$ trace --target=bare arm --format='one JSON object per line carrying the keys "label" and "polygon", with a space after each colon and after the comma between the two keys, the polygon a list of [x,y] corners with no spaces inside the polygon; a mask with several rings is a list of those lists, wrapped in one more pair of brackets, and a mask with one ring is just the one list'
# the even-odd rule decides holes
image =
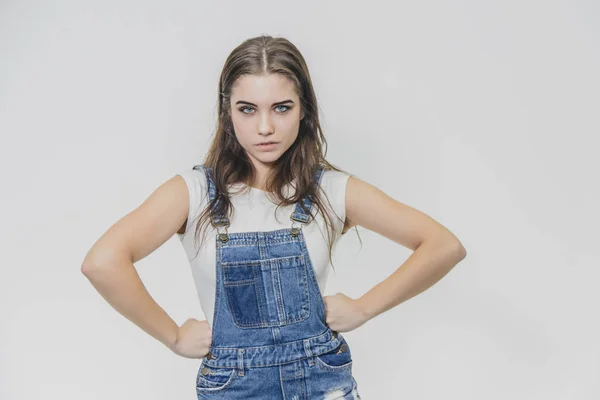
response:
{"label": "bare arm", "polygon": [[175,345],[179,327],[149,294],[137,273],[134,263],[146,257],[170,238],[182,227],[187,219],[189,204],[188,190],[185,182],[181,176],[176,175],[158,188],[137,208],[119,220],[102,235],[89,251],[82,264],[81,271],[110,305],[129,320],[171,349]]}
{"label": "bare arm", "polygon": [[393,273],[357,300],[364,314],[365,320],[371,319],[426,290],[448,273],[456,264],[466,257],[466,250],[456,236],[443,226],[425,214],[393,199],[375,187],[354,177],[350,177],[346,188],[346,228],[358,225],[380,234],[414,251],[410,257]]}

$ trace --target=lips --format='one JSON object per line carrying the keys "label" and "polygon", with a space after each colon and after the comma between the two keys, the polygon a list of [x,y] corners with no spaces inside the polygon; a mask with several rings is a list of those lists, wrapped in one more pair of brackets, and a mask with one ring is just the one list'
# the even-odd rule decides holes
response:
{"label": "lips", "polygon": [[269,142],[263,142],[256,145],[260,145],[258,146],[263,145],[275,144],[279,142],[271,141],[267,141]]}

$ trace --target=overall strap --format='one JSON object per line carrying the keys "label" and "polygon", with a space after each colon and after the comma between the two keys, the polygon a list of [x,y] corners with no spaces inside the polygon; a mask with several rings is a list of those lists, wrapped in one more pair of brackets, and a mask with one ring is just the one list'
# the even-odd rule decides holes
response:
{"label": "overall strap", "polygon": [[[309,196],[304,196],[301,201],[296,204],[294,211],[290,217],[291,220],[306,223],[310,222],[310,214],[303,210],[300,204],[302,204],[309,213],[311,211],[312,203],[308,197]],[[324,172],[324,168],[320,166],[315,170],[314,176],[317,186],[320,185],[321,179]]]}
{"label": "overall strap", "polygon": [[[216,186],[213,179],[212,172],[212,168],[201,165],[196,165],[192,168],[195,170],[203,171],[207,180],[207,186],[208,190],[209,202],[212,202],[216,195]],[[217,207],[219,203],[218,201],[213,208],[211,214],[211,218],[213,226],[229,226],[230,224],[229,220],[227,216],[223,215],[214,216]]]}

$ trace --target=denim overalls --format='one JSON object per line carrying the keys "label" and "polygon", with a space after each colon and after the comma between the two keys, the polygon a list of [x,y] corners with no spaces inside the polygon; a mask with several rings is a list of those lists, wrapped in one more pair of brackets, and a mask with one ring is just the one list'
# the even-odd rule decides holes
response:
{"label": "denim overalls", "polygon": [[[341,334],[331,330],[325,322],[325,307],[312,266],[301,227],[295,223],[309,223],[311,217],[297,203],[291,217],[291,228],[262,232],[226,233],[229,222],[227,215],[212,216],[212,224],[217,228],[216,243],[216,286],[211,344],[209,353],[203,358],[197,375],[196,388],[198,399],[269,399],[278,400],[349,399],[360,400],[356,382],[352,375],[352,358],[349,346]],[[207,178],[209,198],[212,202],[216,192],[211,169],[198,164],[193,168],[204,172]],[[318,169],[314,176],[319,183],[324,169]],[[307,210],[311,210],[311,201],[302,199]]]}

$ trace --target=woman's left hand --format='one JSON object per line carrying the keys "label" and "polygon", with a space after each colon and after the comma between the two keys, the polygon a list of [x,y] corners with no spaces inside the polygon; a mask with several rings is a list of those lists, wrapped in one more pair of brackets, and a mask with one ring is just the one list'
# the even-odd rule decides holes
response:
{"label": "woman's left hand", "polygon": [[324,296],[323,298],[326,310],[326,323],[331,330],[338,332],[347,332],[357,328],[364,324],[368,319],[365,312],[358,301],[347,296],[341,293],[337,293],[332,296]]}

